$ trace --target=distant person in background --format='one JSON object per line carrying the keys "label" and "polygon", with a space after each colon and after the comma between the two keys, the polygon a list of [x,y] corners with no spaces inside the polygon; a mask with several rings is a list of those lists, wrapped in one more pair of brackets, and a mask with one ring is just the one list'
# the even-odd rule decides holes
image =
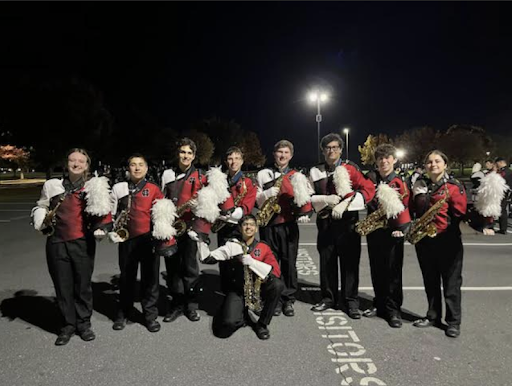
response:
{"label": "distant person in background", "polygon": [[486,160],[485,163],[485,169],[484,173],[486,174],[492,171],[493,171],[495,166],[493,161],[491,160]]}
{"label": "distant person in background", "polygon": [[472,169],[472,173],[470,179],[472,184],[471,191],[471,201],[474,202],[476,194],[476,191],[480,185],[480,183],[481,179],[485,176],[482,170],[482,165],[478,162],[473,165]]}
{"label": "distant person in background", "polygon": [[503,234],[507,234],[508,220],[508,211],[507,213],[508,202],[510,198],[510,190],[512,186],[512,171],[508,167],[508,163],[503,157],[499,157],[495,160],[495,164],[497,169],[497,173],[501,175],[505,180],[509,190],[503,199],[501,203],[502,212],[499,218],[499,229],[498,233]]}

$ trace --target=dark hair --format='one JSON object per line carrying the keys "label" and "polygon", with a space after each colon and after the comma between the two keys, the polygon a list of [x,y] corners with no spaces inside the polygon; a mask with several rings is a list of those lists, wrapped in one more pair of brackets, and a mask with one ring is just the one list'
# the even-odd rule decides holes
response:
{"label": "dark hair", "polygon": [[506,162],[506,159],[502,157],[497,157],[494,162],[495,163],[502,162]]}
{"label": "dark hair", "polygon": [[179,152],[181,147],[185,146],[189,146],[193,153],[195,155],[197,151],[197,147],[194,141],[189,138],[185,137],[178,141],[177,146],[177,150],[179,154]]}
{"label": "dark hair", "polygon": [[234,153],[239,153],[241,156],[243,160],[244,158],[244,154],[242,150],[238,147],[236,146],[232,146],[230,147],[229,147],[225,154],[226,160],[227,158],[227,157]]}
{"label": "dark hair", "polygon": [[447,166],[449,161],[445,153],[439,150],[433,150],[429,152],[428,152],[424,159],[424,164],[426,164],[430,155],[435,154],[440,156],[444,161]]}
{"label": "dark hair", "polygon": [[320,147],[323,151],[324,150],[326,146],[330,143],[334,141],[338,142],[340,146],[341,151],[342,150],[344,146],[344,142],[342,138],[339,134],[335,133],[329,133],[321,139],[320,143]]}
{"label": "dark hair", "polygon": [[127,162],[127,166],[129,166],[131,162],[134,158],[142,158],[148,167],[148,163],[146,159],[142,154],[138,153],[134,153],[128,158]]}
{"label": "dark hair", "polygon": [[255,216],[251,214],[246,214],[240,219],[238,224],[241,226],[246,220],[253,220],[256,224],[257,226],[257,220]]}
{"label": "dark hair", "polygon": [[85,156],[86,157],[87,167],[86,171],[82,174],[84,174],[84,180],[87,180],[89,173],[89,169],[91,165],[91,159],[86,150],[81,148],[72,148],[67,152],[66,157],[64,163],[64,168],[67,169],[67,165],[69,157],[72,153],[76,152],[81,154]]}
{"label": "dark hair", "polygon": [[378,145],[374,152],[374,157],[376,161],[380,158],[389,157],[387,156],[392,156],[397,159],[396,154],[396,149],[393,145],[386,143]]}
{"label": "dark hair", "polygon": [[487,161],[486,159],[484,163],[489,163],[487,162],[494,164],[494,161],[490,159],[487,159]]}
{"label": "dark hair", "polygon": [[274,149],[273,151],[275,152],[282,148],[288,147],[289,148],[292,155],[293,157],[294,151],[294,146],[290,141],[286,140],[280,140],[274,145]]}

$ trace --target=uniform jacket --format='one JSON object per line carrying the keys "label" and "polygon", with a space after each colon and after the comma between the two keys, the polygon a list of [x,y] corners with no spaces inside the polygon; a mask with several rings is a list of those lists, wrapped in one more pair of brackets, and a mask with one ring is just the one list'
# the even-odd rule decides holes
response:
{"label": "uniform jacket", "polygon": [[246,215],[251,213],[255,205],[257,189],[250,177],[245,177],[241,171],[240,171],[231,178],[228,177],[229,187],[230,191],[233,201],[236,201],[238,196],[245,191],[245,194],[242,199],[238,206],[243,209],[243,214]]}

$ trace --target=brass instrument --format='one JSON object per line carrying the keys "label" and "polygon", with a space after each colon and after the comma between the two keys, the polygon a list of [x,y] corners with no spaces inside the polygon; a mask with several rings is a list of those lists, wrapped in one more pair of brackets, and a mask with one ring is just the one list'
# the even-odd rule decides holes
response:
{"label": "brass instrument", "polygon": [[[247,188],[244,180],[243,179],[242,184],[242,192],[238,195],[234,201],[234,207],[237,208],[240,204],[247,192]],[[227,225],[227,222],[219,219],[217,219],[213,224],[211,228],[212,233],[216,233],[226,225]]]}
{"label": "brass instrument", "polygon": [[[268,225],[268,224],[275,214],[279,214],[281,212],[281,208],[278,201],[280,195],[280,191],[279,194],[275,196],[269,198],[265,201],[261,207],[259,212],[256,214],[257,224],[260,227],[264,227]],[[282,182],[285,176],[284,172],[275,182],[274,187],[281,189]]]}
{"label": "brass instrument", "polygon": [[446,188],[444,197],[429,208],[419,219],[414,222],[406,236],[407,241],[412,244],[416,244],[417,243],[426,236],[433,238],[437,235],[437,230],[433,221],[440,210],[449,197],[449,192]]}
{"label": "brass instrument", "polygon": [[58,202],[55,207],[51,210],[49,210],[44,219],[42,224],[41,231],[43,234],[49,237],[53,235],[55,231],[56,223],[56,215],[57,211],[64,200],[66,196],[66,194],[62,194]]}
{"label": "brass instrument", "polygon": [[[382,228],[387,228],[388,220],[384,209],[381,204],[377,210],[373,212],[364,219],[356,223],[355,231],[362,236],[366,236],[376,230]],[[401,201],[408,194],[405,192],[399,197]]]}
{"label": "brass instrument", "polygon": [[127,207],[121,211],[120,215],[118,216],[113,225],[113,231],[118,234],[118,236],[122,239],[121,243],[129,239],[129,232],[126,228],[129,220],[129,214],[131,206],[131,194],[128,194],[128,200]]}
{"label": "brass instrument", "polygon": [[180,237],[186,233],[187,229],[187,225],[185,221],[180,218],[187,210],[191,208],[197,195],[197,194],[191,198],[176,209],[176,219],[174,222],[173,226],[176,230],[177,232],[176,237]]}
{"label": "brass instrument", "polygon": [[[263,281],[260,277],[254,274],[247,265],[244,265],[244,299],[245,307],[254,312],[259,312],[262,310],[261,295],[261,285]],[[244,243],[238,243],[243,247],[244,254],[248,254],[248,246]]]}

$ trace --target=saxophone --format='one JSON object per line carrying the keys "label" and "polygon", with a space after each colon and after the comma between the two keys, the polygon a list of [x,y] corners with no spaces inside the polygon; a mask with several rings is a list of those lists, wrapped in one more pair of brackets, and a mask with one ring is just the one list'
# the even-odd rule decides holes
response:
{"label": "saxophone", "polygon": [[[242,186],[242,192],[238,195],[234,201],[234,208],[237,208],[240,204],[247,192],[247,188],[244,180],[243,179]],[[226,225],[227,225],[227,222],[219,219],[216,219],[214,223],[211,228],[212,233],[216,233]]]}
{"label": "saxophone", "polygon": [[66,196],[66,194],[62,194],[57,203],[55,207],[47,213],[43,221],[41,229],[41,233],[49,237],[53,235],[55,231],[56,224],[57,218],[56,220],[56,215],[57,211],[64,200]]}
{"label": "saxophone", "polygon": [[[366,236],[374,231],[378,229],[387,227],[388,221],[385,211],[381,204],[377,210],[373,212],[364,219],[356,223],[355,231],[362,236]],[[399,197],[401,201],[408,194],[405,192]]]}
{"label": "saxophone", "polygon": [[427,210],[419,219],[414,222],[406,236],[406,240],[413,245],[417,243],[426,236],[432,238],[437,235],[437,230],[433,221],[438,213],[449,197],[449,192],[446,188],[444,197],[438,201]]}
{"label": "saxophone", "polygon": [[173,225],[177,232],[176,237],[180,237],[184,235],[187,230],[187,225],[185,221],[180,218],[185,212],[193,206],[195,198],[197,197],[197,193],[195,195],[176,209],[176,219]]}
{"label": "saxophone", "polygon": [[[263,227],[267,226],[270,221],[275,214],[279,214],[281,212],[281,208],[278,201],[280,195],[280,191],[279,194],[275,196],[269,198],[265,201],[260,209],[260,211],[256,214],[257,224],[259,227]],[[282,182],[285,176],[284,172],[275,182],[274,187],[281,189]]]}
{"label": "saxophone", "polygon": [[121,242],[128,240],[129,236],[129,232],[127,226],[129,219],[129,214],[131,206],[131,200],[132,198],[130,193],[128,196],[128,202],[126,208],[122,210],[120,214],[115,221],[113,225],[113,231],[118,234],[122,241]]}
{"label": "saxophone", "polygon": [[[257,274],[255,280],[254,278],[255,274],[252,272],[248,266],[244,265],[244,299],[245,307],[254,312],[259,312],[262,310],[261,297],[261,285],[263,281]],[[248,254],[248,246],[244,243],[239,243],[242,247],[244,254]]]}

